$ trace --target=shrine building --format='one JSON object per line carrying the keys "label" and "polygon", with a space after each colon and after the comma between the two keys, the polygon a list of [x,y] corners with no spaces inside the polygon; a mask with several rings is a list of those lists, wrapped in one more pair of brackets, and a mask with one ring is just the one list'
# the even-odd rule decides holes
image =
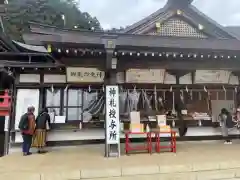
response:
{"label": "shrine building", "polygon": [[168,112],[166,123],[177,129],[180,123],[176,117],[176,112],[180,110],[187,110],[183,117],[189,128],[186,136],[202,139],[207,137],[216,138],[221,137],[221,132],[216,129],[217,125],[216,121],[221,108],[225,107],[231,112],[240,105],[239,87],[240,69],[240,27],[224,27],[205,15],[192,5],[192,0],[168,0],[165,6],[147,17],[129,26],[120,33],[88,31],[82,31],[71,29],[61,29],[51,26],[30,22],[30,33],[23,34],[24,44],[1,37],[0,61],[3,69],[13,75],[15,83],[12,88],[13,96],[13,107],[11,113],[11,141],[16,144],[22,141],[18,126],[20,118],[30,104],[36,107],[36,115],[41,108],[48,107],[54,129],[49,134],[49,142],[68,142],[86,140],[99,140],[104,139],[105,101],[105,85],[119,85],[120,119],[125,129],[129,123],[129,113],[133,111],[140,111],[141,121],[146,125],[154,124],[151,118],[164,111]]}

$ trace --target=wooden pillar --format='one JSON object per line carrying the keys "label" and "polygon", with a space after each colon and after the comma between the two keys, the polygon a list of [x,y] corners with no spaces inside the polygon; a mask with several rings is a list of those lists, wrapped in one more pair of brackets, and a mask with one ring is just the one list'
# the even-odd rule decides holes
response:
{"label": "wooden pillar", "polygon": [[106,72],[105,81],[105,85],[116,85],[117,83],[117,72],[115,66],[114,68],[115,64],[113,62],[113,56],[114,50],[112,49],[106,49]]}
{"label": "wooden pillar", "polygon": [[176,73],[176,83],[177,85],[175,97],[176,98],[175,101],[175,108],[177,112],[177,116],[179,120],[179,132],[180,136],[184,136],[186,134],[187,130],[187,126],[186,122],[183,117],[182,112],[182,111],[186,105],[184,104],[183,103],[180,96],[181,96],[180,81],[180,77],[181,77],[179,73]]}
{"label": "wooden pillar", "polygon": [[[107,85],[117,85],[117,73],[116,69],[117,65],[117,61],[118,60],[114,59],[114,53],[116,45],[116,39],[105,38],[107,39],[102,39],[105,47],[106,53],[106,65],[105,70],[106,68],[106,74],[104,82],[105,86],[105,90]],[[119,156],[120,154],[119,148],[119,144],[113,145],[108,145],[107,142],[107,129],[106,131],[107,118],[105,118],[105,157],[113,156],[111,154],[111,153],[116,154],[114,153],[118,153]],[[105,105],[106,103],[106,96],[105,98]],[[116,148],[117,152],[114,152]]]}
{"label": "wooden pillar", "polygon": [[[3,102],[1,104],[1,111],[4,112],[5,112],[5,114],[1,114],[1,118],[5,117],[3,118],[5,119],[1,119],[0,132],[0,147],[2,153],[3,151],[5,155],[8,154],[9,145],[10,139],[11,118],[10,106],[12,106],[8,103],[12,103],[12,100],[9,101],[9,97],[11,100],[12,96],[10,97],[8,92],[6,91],[4,96],[8,95],[7,96],[7,98],[2,98]],[[3,68],[3,69],[0,70],[0,87],[1,91],[5,90],[6,89],[10,90],[10,88],[13,92],[14,82],[14,77],[10,71]],[[10,118],[6,118],[7,115]],[[1,157],[3,154],[0,155]],[[12,91],[11,94],[13,93]]]}

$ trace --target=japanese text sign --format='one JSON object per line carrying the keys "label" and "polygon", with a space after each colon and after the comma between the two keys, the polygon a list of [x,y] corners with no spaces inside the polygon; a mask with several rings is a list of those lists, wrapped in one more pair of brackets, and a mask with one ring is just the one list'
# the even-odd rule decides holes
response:
{"label": "japanese text sign", "polygon": [[104,80],[105,73],[104,72],[99,70],[95,68],[91,68],[77,67],[67,67],[67,81],[70,82],[77,82],[75,83],[82,82],[103,82]]}
{"label": "japanese text sign", "polygon": [[120,129],[119,110],[119,90],[118,86],[106,86],[106,138],[107,144],[119,144],[120,140]]}

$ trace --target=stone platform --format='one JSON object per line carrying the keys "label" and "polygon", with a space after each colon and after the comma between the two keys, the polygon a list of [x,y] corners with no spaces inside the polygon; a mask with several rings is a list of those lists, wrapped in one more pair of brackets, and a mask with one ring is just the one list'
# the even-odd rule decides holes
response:
{"label": "stone platform", "polygon": [[177,152],[176,154],[168,152],[157,154],[155,153],[151,155],[147,154],[132,154],[128,156],[123,155],[119,158],[110,158],[108,159],[103,157],[104,147],[103,145],[87,145],[75,147],[54,148],[48,153],[44,155],[34,154],[31,156],[23,157],[20,152],[16,152],[0,159],[0,180],[69,180],[90,179],[108,180],[112,179],[117,180],[143,179],[160,180],[198,180],[221,179],[225,179],[227,180],[240,178],[240,142],[235,142],[231,145],[225,145],[221,142],[180,142],[177,147]]}

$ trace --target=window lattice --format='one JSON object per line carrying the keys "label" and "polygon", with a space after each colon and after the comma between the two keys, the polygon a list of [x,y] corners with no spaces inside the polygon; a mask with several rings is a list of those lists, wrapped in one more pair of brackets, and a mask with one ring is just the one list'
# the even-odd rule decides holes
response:
{"label": "window lattice", "polygon": [[170,36],[187,37],[205,38],[207,38],[207,36],[203,34],[204,33],[198,31],[197,29],[193,27],[189,24],[182,20],[176,18],[172,18],[174,19],[171,19],[162,24],[161,23],[160,32],[156,32],[156,31],[148,33],[151,35]]}

